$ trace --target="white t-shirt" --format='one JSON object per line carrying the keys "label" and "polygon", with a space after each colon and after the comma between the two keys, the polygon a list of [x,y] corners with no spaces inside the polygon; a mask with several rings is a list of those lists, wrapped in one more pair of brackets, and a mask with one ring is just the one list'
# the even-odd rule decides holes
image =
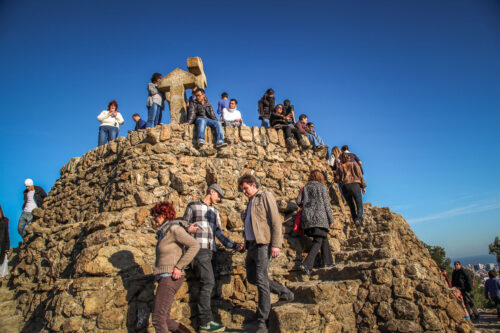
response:
{"label": "white t-shirt", "polygon": [[27,196],[27,200],[26,204],[24,208],[24,212],[28,212],[31,213],[37,206],[35,201],[34,198],[35,191],[33,189],[32,191],[28,191]]}
{"label": "white t-shirt", "polygon": [[227,121],[234,121],[240,119],[242,119],[241,114],[239,110],[235,109],[224,108],[222,112],[222,120]]}

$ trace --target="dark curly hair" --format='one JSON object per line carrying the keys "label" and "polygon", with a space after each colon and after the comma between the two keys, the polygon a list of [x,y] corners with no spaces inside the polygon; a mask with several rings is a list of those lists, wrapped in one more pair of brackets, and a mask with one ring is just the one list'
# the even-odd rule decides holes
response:
{"label": "dark curly hair", "polygon": [[110,110],[110,108],[113,104],[115,107],[116,111],[118,111],[118,105],[116,101],[117,100],[112,100],[112,101],[108,103],[107,111],[108,110]]}
{"label": "dark curly hair", "polygon": [[167,201],[165,201],[157,204],[152,208],[151,209],[151,215],[155,216],[162,215],[168,220],[173,220],[177,217],[176,216],[175,210],[172,203]]}

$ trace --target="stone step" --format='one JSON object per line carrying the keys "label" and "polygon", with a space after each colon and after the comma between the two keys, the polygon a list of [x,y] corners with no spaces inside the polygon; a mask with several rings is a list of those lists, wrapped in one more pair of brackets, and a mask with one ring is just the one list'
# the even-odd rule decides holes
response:
{"label": "stone step", "polygon": [[4,301],[0,302],[0,312],[2,315],[3,316],[11,316],[16,314],[17,312],[16,308],[17,304],[17,303],[13,298],[12,300]]}
{"label": "stone step", "polygon": [[352,302],[353,298],[355,301],[361,281],[362,280],[345,280],[335,281],[313,280],[312,281],[300,282],[293,282],[288,284],[287,286],[295,295],[294,303],[319,304],[325,302],[330,302],[333,298],[337,304],[342,304]]}
{"label": "stone step", "polygon": [[347,239],[342,242],[342,249],[346,251],[357,250],[371,248],[383,248],[390,244],[391,234],[384,232],[379,232],[371,234],[362,234],[357,236],[351,237]]}
{"label": "stone step", "polygon": [[341,251],[334,254],[334,258],[335,264],[344,264],[360,262],[372,262],[376,260],[387,259],[391,258],[391,253],[390,249],[384,248],[374,248],[370,249],[364,249],[345,251]]}
{"label": "stone step", "polygon": [[21,315],[6,317],[2,314],[0,317],[0,333],[20,333],[24,325],[24,317]]}

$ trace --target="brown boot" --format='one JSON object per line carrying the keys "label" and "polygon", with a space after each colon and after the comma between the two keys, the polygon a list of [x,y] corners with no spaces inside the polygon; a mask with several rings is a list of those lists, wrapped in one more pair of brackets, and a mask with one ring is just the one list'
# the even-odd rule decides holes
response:
{"label": "brown boot", "polygon": [[187,327],[181,323],[179,323],[179,327],[178,328],[175,332],[176,333],[192,333],[192,331]]}

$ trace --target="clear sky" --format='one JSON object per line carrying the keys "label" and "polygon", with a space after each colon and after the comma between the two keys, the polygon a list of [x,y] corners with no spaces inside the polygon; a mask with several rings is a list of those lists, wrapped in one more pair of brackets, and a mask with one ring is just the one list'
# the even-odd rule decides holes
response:
{"label": "clear sky", "polygon": [[18,243],[17,222],[21,213],[23,182],[28,176],[48,191],[59,176],[59,170],[71,157],[80,156],[97,145],[98,123],[96,116],[115,98],[126,121],[120,130],[122,136],[135,126],[130,117],[136,111],[146,118],[146,87],[153,72],[166,74],[177,67],[186,68],[186,57],[201,56],[208,80],[207,96],[214,105],[223,91],[238,99],[245,123],[257,126],[257,101],[267,88],[274,87],[278,101],[289,98],[298,113],[306,113],[329,146],[347,144],[362,159],[368,188],[364,200],[380,206],[388,206],[405,217],[420,239],[430,244],[443,246],[451,257],[487,254],[487,246],[500,232],[500,177],[497,172],[500,161],[500,2],[495,0],[399,1],[188,1],[50,1],[2,0],[0,4],[0,109],[4,126],[0,132],[0,203],[10,221],[12,246]]}

